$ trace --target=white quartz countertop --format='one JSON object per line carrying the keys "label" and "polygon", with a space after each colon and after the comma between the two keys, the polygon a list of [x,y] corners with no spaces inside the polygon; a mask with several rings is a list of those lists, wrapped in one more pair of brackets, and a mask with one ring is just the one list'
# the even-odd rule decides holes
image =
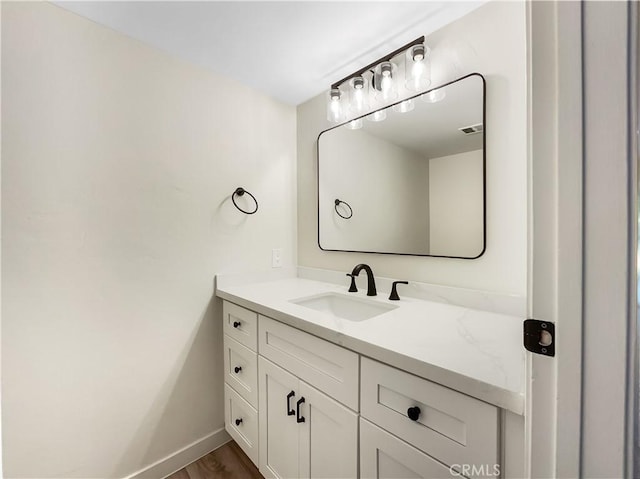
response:
{"label": "white quartz countertop", "polygon": [[[388,291],[379,291],[376,297],[366,297],[366,290],[348,294],[346,286],[299,278],[291,278],[238,285],[227,285],[219,281],[216,292],[217,296],[357,352],[521,415],[524,411],[524,393],[525,352],[522,343],[522,318],[401,296],[401,301],[388,301]],[[342,319],[295,304],[289,301],[328,292],[337,292],[397,306],[398,308],[367,320],[356,322]]]}

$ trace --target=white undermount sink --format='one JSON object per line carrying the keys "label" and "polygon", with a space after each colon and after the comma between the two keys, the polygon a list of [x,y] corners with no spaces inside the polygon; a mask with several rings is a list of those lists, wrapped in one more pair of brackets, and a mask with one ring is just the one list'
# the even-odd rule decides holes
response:
{"label": "white undermount sink", "polygon": [[369,300],[358,297],[354,297],[338,293],[326,293],[292,300],[290,302],[298,305],[335,316],[350,321],[363,321],[388,312],[397,308],[397,306]]}

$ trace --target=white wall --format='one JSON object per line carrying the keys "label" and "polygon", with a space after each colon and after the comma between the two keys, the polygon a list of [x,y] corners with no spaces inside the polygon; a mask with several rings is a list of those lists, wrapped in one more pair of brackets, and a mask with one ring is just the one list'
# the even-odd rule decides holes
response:
{"label": "white wall", "polygon": [[482,250],[483,226],[482,184],[483,164],[482,149],[468,152],[436,158],[428,159],[429,171],[430,238],[430,254],[472,257],[478,256]]}
{"label": "white wall", "polygon": [[[4,459],[5,477],[121,477],[132,473],[223,427],[222,333],[220,303],[212,298],[214,273],[270,268],[272,247],[282,247],[284,267],[295,265],[295,110],[232,81],[189,65],[48,3],[2,3],[2,367]],[[236,186],[246,186],[260,201],[260,211],[250,218],[236,211],[228,198]]]}
{"label": "white wall", "polygon": [[[418,154],[361,130],[351,130],[341,127],[324,134],[320,140],[323,158],[320,187],[320,221],[323,226],[320,243],[324,249],[394,252],[411,251],[421,254],[427,254],[429,249],[429,228],[428,161]],[[336,214],[334,201],[337,197],[352,206],[353,216],[347,221]]]}
{"label": "white wall", "polygon": [[316,139],[319,133],[330,126],[325,118],[325,97],[321,94],[298,107],[298,263],[303,266],[349,271],[358,262],[369,262],[377,275],[522,295],[526,293],[527,229],[527,130],[526,43],[525,3],[520,2],[490,2],[457,21],[428,36],[427,41],[432,50],[434,84],[459,77],[471,72],[481,72],[487,80],[487,228],[487,250],[481,258],[472,260],[386,256],[351,253],[322,252],[317,246],[316,199]]}

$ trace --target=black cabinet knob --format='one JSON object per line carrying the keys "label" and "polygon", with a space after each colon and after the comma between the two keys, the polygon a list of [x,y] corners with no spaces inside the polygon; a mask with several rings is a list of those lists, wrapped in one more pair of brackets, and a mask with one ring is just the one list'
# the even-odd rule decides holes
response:
{"label": "black cabinet knob", "polygon": [[236,426],[238,426],[244,421],[240,418],[238,419],[236,419],[235,422]]}
{"label": "black cabinet knob", "polygon": [[233,324],[233,326],[234,328],[238,328],[241,324],[242,323],[238,321],[234,321]]}
{"label": "black cabinet knob", "polygon": [[234,370],[236,374],[240,372],[241,370],[242,372],[242,367],[238,366],[237,365],[234,369]]}
{"label": "black cabinet knob", "polygon": [[415,406],[416,407],[412,407],[408,408],[407,413],[408,417],[413,421],[417,421],[420,415],[421,411],[419,407]]}

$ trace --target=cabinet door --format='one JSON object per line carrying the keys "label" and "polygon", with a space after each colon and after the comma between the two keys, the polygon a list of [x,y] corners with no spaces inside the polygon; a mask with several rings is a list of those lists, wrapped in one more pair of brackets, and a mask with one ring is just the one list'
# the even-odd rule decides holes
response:
{"label": "cabinet door", "polygon": [[357,414],[304,382],[300,381],[300,396],[304,399],[304,403],[300,404],[300,415],[304,418],[304,422],[300,424],[300,456],[299,477],[304,479],[311,478],[356,478],[358,474],[358,418]]}
{"label": "cabinet door", "polygon": [[360,422],[360,461],[361,479],[434,479],[458,477],[465,477],[455,472],[451,472],[449,468],[405,442],[374,425],[361,417]]}
{"label": "cabinet door", "polygon": [[[258,365],[259,375],[259,470],[266,478],[293,478],[298,477],[299,435],[299,425],[296,421],[295,410],[296,402],[299,398],[297,394],[299,379],[260,356]],[[293,415],[288,415],[288,407],[294,411]]]}

